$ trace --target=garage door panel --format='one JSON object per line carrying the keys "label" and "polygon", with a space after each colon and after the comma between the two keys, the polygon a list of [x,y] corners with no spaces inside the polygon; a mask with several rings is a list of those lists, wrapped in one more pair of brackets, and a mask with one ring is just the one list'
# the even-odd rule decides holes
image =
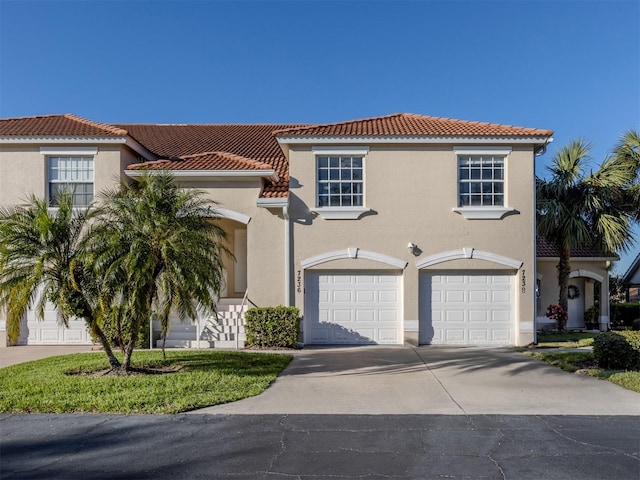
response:
{"label": "garage door panel", "polygon": [[382,324],[398,324],[399,320],[398,310],[394,309],[395,310],[384,310],[380,309],[378,312],[378,322]]}
{"label": "garage door panel", "polygon": [[374,310],[368,309],[358,309],[355,313],[356,318],[356,322],[363,323],[375,322],[376,317],[375,314]]}
{"label": "garage door panel", "polygon": [[465,292],[460,290],[449,290],[445,292],[445,301],[448,303],[463,303],[465,300]]}
{"label": "garage door panel", "polygon": [[378,302],[380,303],[397,304],[399,300],[398,296],[398,292],[394,290],[384,290],[378,292]]}
{"label": "garage door panel", "polygon": [[444,319],[443,323],[464,322],[465,320],[465,310],[458,310],[448,309],[444,311]]}
{"label": "garage door panel", "polygon": [[[305,306],[305,342],[310,343],[360,344],[377,343],[402,343],[401,326],[401,316],[400,277],[397,273],[331,272],[307,272],[307,294]],[[317,330],[324,330],[323,335]]]}
{"label": "garage door panel", "polygon": [[368,290],[364,290],[366,291],[357,291],[356,294],[356,301],[359,303],[371,303],[375,302],[376,299],[375,292]]}
{"label": "garage door panel", "polygon": [[470,291],[469,294],[469,302],[473,303],[474,302],[486,303],[488,299],[488,292],[485,290],[480,290],[476,291]]}
{"label": "garage door panel", "polygon": [[513,285],[513,275],[497,275],[485,273],[463,275],[443,273],[429,274],[425,272],[420,275],[420,343],[469,344],[506,344],[514,342]]}

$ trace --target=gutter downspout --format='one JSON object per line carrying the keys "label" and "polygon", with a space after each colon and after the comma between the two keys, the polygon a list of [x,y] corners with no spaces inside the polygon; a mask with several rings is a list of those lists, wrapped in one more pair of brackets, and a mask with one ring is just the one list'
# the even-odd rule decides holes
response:
{"label": "gutter downspout", "polygon": [[553,137],[548,137],[540,148],[534,150],[533,164],[534,176],[533,203],[533,227],[534,249],[534,263],[533,267],[534,291],[534,317],[533,342],[536,346],[538,344],[537,333],[537,318],[539,313],[537,308],[538,302],[538,296],[540,293],[538,289],[537,264],[537,186],[536,163],[536,158],[545,154],[549,143],[553,141]]}
{"label": "gutter downspout", "polygon": [[291,240],[290,236],[291,232],[291,225],[289,213],[289,205],[283,207],[283,217],[285,221],[285,257],[284,261],[285,275],[285,306],[291,306]]}

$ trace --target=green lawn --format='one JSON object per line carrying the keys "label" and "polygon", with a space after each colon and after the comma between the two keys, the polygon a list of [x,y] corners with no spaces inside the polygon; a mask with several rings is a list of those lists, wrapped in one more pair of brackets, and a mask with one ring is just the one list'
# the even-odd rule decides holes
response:
{"label": "green lawn", "polygon": [[161,351],[135,351],[133,357],[133,367],[182,367],[178,372],[152,375],[133,375],[117,377],[69,374],[75,372],[95,372],[108,368],[106,356],[101,352],[66,355],[0,368],[0,412],[29,412],[52,413],[76,412],[115,413],[177,413],[207,406],[231,402],[257,395],[264,391],[291,360],[291,355],[258,353],[207,351],[167,351],[167,359],[163,361]]}
{"label": "green lawn", "polygon": [[569,372],[575,372],[580,370],[585,374],[612,382],[630,390],[640,393],[640,372],[634,371],[615,371],[598,368],[592,352],[539,352],[531,351],[526,354]]}

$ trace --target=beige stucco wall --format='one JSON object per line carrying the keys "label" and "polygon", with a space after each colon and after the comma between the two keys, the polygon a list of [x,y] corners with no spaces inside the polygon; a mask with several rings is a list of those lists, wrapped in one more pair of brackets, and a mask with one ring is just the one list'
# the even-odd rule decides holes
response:
{"label": "beige stucco wall", "polygon": [[[238,182],[224,181],[179,181],[182,186],[200,189],[207,198],[216,202],[218,208],[230,210],[251,217],[247,226],[247,287],[249,300],[259,306],[275,306],[285,304],[284,284],[284,256],[285,232],[281,209],[269,209],[258,207],[256,203],[262,186],[260,178],[253,181]],[[240,224],[224,220],[221,224],[226,231],[237,228],[243,228]],[[228,278],[230,293],[233,289],[233,273]],[[233,270],[231,261],[227,261],[229,270]],[[231,246],[234,238],[230,235],[229,241]]]}
{"label": "beige stucco wall", "polygon": [[47,161],[46,156],[40,152],[40,147],[51,147],[62,148],[67,147],[98,148],[98,153],[94,157],[94,192],[96,196],[102,191],[117,185],[120,180],[124,179],[123,170],[126,165],[137,161],[137,155],[126,146],[119,144],[55,144],[49,145],[45,143],[37,145],[0,145],[0,205],[5,206],[23,204],[31,193],[43,199],[47,194]]}
{"label": "beige stucco wall", "polygon": [[[499,220],[469,220],[451,210],[457,206],[457,156],[452,145],[431,146],[425,145],[398,145],[381,147],[373,144],[365,158],[365,206],[373,211],[357,220],[326,220],[310,211],[316,204],[315,156],[310,146],[291,146],[290,155],[292,229],[295,247],[294,270],[302,270],[301,261],[327,252],[354,247],[390,256],[408,263],[403,275],[405,321],[414,322],[419,318],[418,304],[419,276],[416,262],[428,256],[463,248],[472,248],[500,255],[523,262],[517,278],[516,315],[517,342],[523,344],[533,340],[535,291],[534,262],[533,148],[515,146],[506,163],[506,204],[518,211]],[[487,268],[472,260],[440,264],[439,269],[459,268],[464,269]],[[328,269],[359,269],[359,260],[326,263],[321,266]],[[414,242],[422,252],[416,258],[407,248],[408,242]],[[305,296],[296,290],[295,303],[303,310]],[[525,278],[524,293],[520,286],[523,273]],[[381,263],[380,268],[392,268]]]}

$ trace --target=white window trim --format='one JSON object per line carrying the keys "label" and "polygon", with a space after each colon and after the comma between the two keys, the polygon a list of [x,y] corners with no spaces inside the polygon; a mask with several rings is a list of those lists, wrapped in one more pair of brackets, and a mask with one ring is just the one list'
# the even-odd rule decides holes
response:
{"label": "white window trim", "polygon": [[316,213],[326,220],[357,220],[364,214],[372,210],[370,208],[362,207],[337,207],[320,207],[312,208],[311,211]]}
{"label": "white window trim", "polygon": [[[456,156],[456,169],[459,169],[458,155],[487,155],[504,156],[504,176],[503,180],[504,188],[504,206],[474,206],[456,207],[452,208],[453,212],[461,214],[465,219],[472,220],[479,220],[486,219],[497,220],[501,219],[509,213],[517,211],[516,209],[508,206],[508,180],[508,164],[507,157],[512,151],[512,147],[482,146],[454,146],[453,149]],[[457,180],[457,187],[456,204],[459,199],[459,180]]]}
{"label": "white window trim", "polygon": [[474,206],[472,207],[456,207],[452,208],[452,211],[463,215],[465,219],[473,220],[482,219],[502,219],[506,214],[517,211],[513,207],[490,206],[485,207],[481,206]]}
{"label": "white window trim", "polygon": [[[316,207],[311,209],[312,212],[316,213],[326,220],[357,220],[364,214],[372,210],[364,206],[366,203],[366,156],[369,152],[369,147],[365,146],[342,146],[338,147],[332,146],[312,146],[312,151],[317,162],[317,156],[322,155],[332,155],[357,156],[359,155],[363,157],[363,177],[362,181],[363,189],[363,206],[343,206]],[[318,172],[317,163],[315,169],[316,181],[316,189],[314,203],[318,201],[318,177],[317,179]]]}
{"label": "white window trim", "polygon": [[40,147],[40,154],[47,156],[82,156],[95,155],[99,152],[97,147],[90,148],[86,147]]}
{"label": "white window trim", "polygon": [[[98,152],[98,147],[75,147],[66,146],[62,147],[40,147],[40,152],[45,158],[45,192],[48,210],[55,213],[59,207],[49,205],[51,190],[51,183],[49,161],[50,157],[63,156],[91,156],[93,161],[92,174],[92,178],[91,182],[93,186],[93,201],[95,201],[96,195],[95,170],[96,165],[95,158]],[[85,210],[90,205],[74,205],[72,210]],[[87,182],[78,182],[82,184]]]}

